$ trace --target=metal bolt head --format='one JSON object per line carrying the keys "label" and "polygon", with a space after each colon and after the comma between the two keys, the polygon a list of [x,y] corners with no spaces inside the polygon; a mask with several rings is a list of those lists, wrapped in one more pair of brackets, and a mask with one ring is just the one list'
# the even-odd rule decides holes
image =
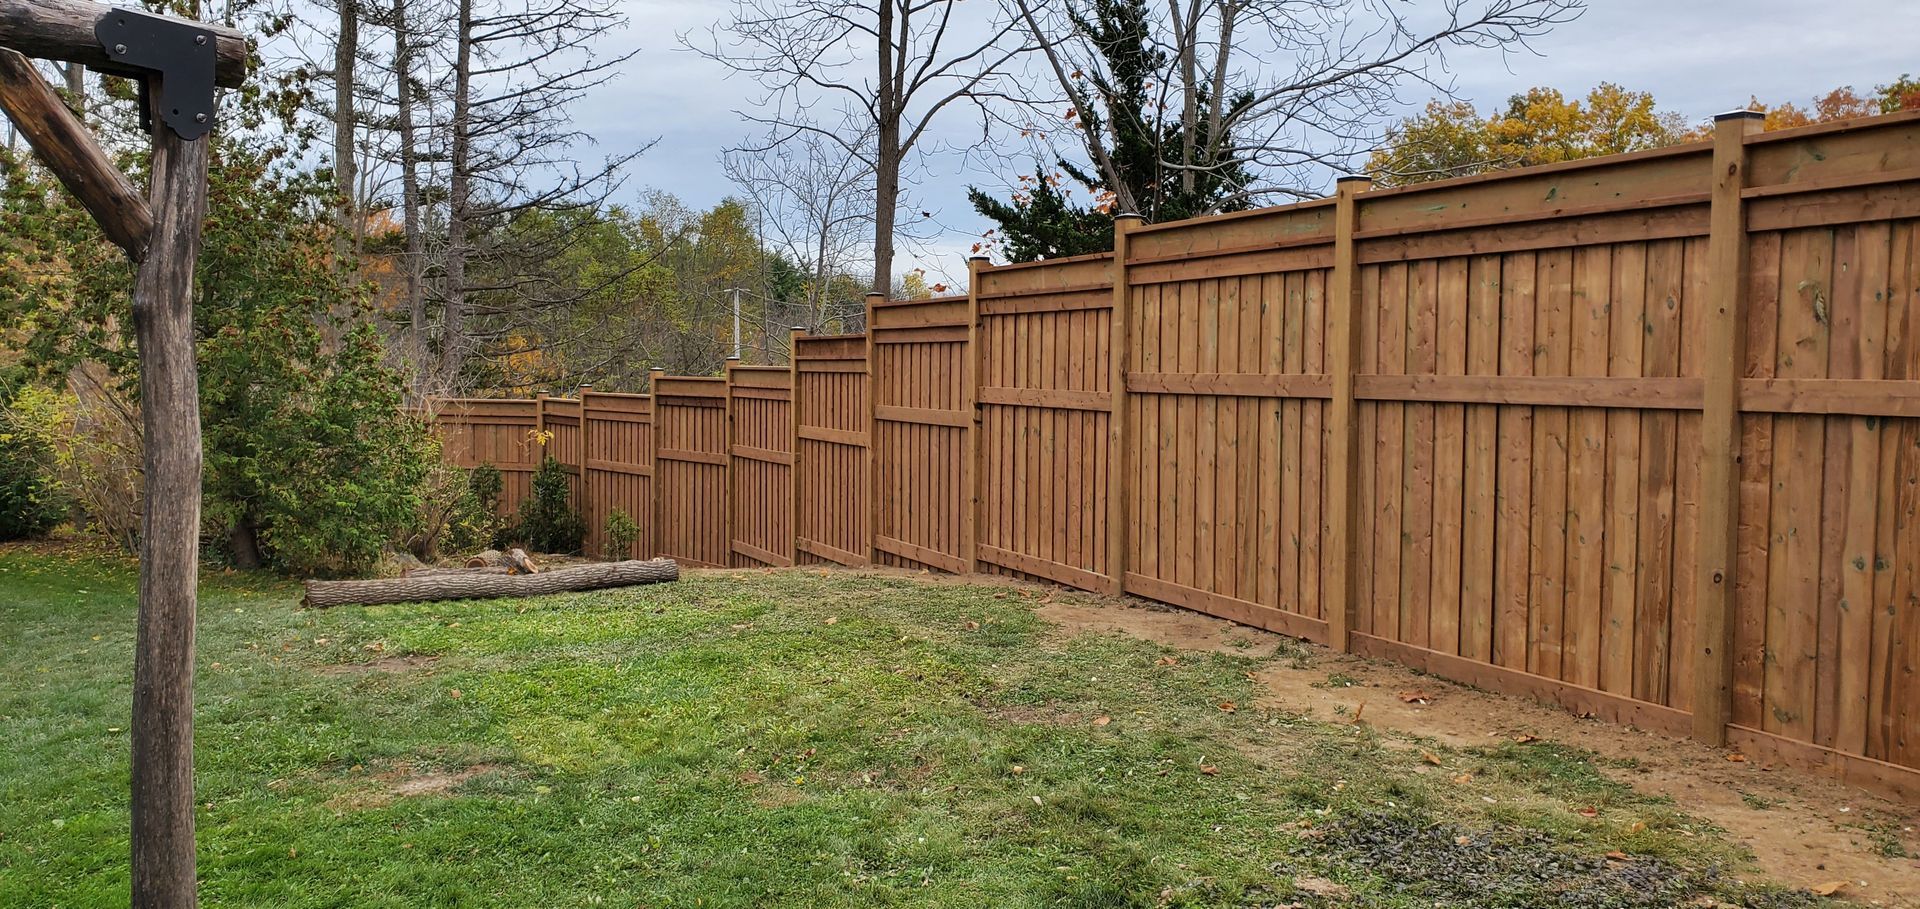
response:
{"label": "metal bolt head", "polygon": [[117,55],[125,55],[128,51],[126,44],[116,44],[114,47],[114,53]]}
{"label": "metal bolt head", "polygon": [[208,43],[208,37],[205,35],[196,35],[194,41],[196,45],[203,46]]}
{"label": "metal bolt head", "polygon": [[207,114],[203,112],[204,113],[197,113],[194,118],[196,123],[206,123],[209,118]]}

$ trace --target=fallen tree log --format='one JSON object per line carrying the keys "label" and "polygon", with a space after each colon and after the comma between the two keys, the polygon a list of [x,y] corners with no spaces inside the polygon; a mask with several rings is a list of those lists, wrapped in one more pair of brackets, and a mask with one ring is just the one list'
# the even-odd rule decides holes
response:
{"label": "fallen tree log", "polygon": [[541,571],[524,550],[515,547],[504,553],[493,549],[486,550],[468,559],[466,563],[467,568],[505,567],[515,574],[535,574]]}
{"label": "fallen tree log", "polygon": [[489,573],[448,574],[390,579],[306,582],[302,606],[309,608],[326,608],[344,605],[372,605],[388,603],[519,597],[676,581],[679,576],[678,564],[670,560],[660,560],[589,564],[528,575],[508,575]]}

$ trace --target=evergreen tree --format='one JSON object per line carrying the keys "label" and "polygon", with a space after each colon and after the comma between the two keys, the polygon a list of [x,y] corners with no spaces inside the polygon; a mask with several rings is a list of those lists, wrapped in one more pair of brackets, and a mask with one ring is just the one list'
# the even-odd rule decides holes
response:
{"label": "evergreen tree", "polygon": [[[1150,223],[1246,208],[1237,195],[1252,180],[1243,163],[1230,155],[1228,160],[1202,163],[1189,182],[1172,162],[1184,144],[1184,127],[1178,117],[1170,116],[1153,94],[1156,75],[1168,65],[1167,54],[1152,40],[1147,0],[1094,0],[1090,16],[1075,9],[1070,14],[1077,29],[1091,38],[1105,65],[1079,74],[1076,109],[1089,112],[1078,126],[1089,142],[1102,142],[1127,192],[1122,194],[1098,173],[1063,159],[1057,161],[1060,177],[1037,167],[1007,202],[1000,201],[973,187],[968,194],[977,212],[996,222],[1003,254],[1013,262],[1111,250],[1114,200],[1123,195],[1136,199],[1137,213]],[[1086,188],[1092,201],[1085,209],[1072,203],[1061,187],[1067,178]],[[1218,143],[1206,134],[1196,147],[1234,149],[1231,137]],[[1231,98],[1230,111],[1253,102],[1248,96]],[[1204,119],[1193,127],[1200,132],[1210,128]]]}

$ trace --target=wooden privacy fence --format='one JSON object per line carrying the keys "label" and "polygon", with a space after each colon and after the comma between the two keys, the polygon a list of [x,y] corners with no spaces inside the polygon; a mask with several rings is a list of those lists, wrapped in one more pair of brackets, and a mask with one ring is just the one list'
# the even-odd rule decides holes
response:
{"label": "wooden privacy fence", "polygon": [[[969,297],[869,303],[868,336],[796,337],[791,368],[731,367],[725,379],[656,378],[653,399],[584,393],[580,402],[450,402],[442,412],[452,459],[501,466],[516,496],[534,459],[520,437],[544,425],[561,460],[587,452],[585,512],[605,513],[599,470],[629,478],[621,502],[645,510],[643,550],[706,564],[872,563],[1017,573],[1091,590],[1133,593],[1643,727],[1681,733],[1920,797],[1920,127],[1920,115],[1899,115],[1770,133],[1742,114],[1719,119],[1712,142],[1393,189],[1345,179],[1333,199],[1158,225],[1119,220],[1114,253],[997,268],[975,260]],[[618,448],[596,441],[616,412],[627,427]]]}

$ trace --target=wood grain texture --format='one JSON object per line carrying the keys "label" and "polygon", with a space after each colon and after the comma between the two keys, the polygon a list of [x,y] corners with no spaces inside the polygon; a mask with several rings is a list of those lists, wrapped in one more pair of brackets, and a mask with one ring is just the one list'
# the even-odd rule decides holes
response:
{"label": "wood grain texture", "polygon": [[44,164],[92,216],[110,241],[123,250],[135,264],[144,260],[154,227],[154,217],[145,197],[113,163],[85,127],[23,55],[0,46],[0,106]]}

